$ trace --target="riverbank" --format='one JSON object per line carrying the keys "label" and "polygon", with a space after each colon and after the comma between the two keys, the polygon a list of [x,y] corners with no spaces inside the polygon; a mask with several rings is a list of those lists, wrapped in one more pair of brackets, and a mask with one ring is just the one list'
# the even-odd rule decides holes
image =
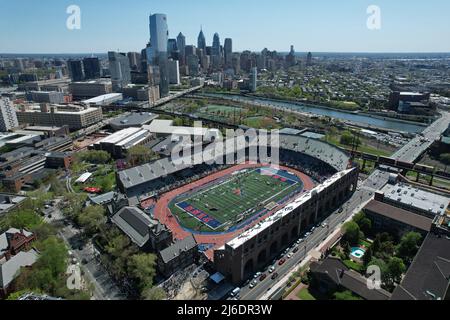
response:
{"label": "riverbank", "polygon": [[392,131],[412,134],[416,134],[422,132],[426,128],[426,124],[422,123],[399,119],[395,119],[388,117],[366,113],[350,111],[345,111],[326,106],[321,106],[295,101],[290,102],[282,100],[256,97],[251,95],[244,95],[217,93],[197,93],[196,96],[222,99],[226,101],[231,101],[258,105],[275,108],[288,111],[295,111],[301,115],[306,116],[328,117],[338,119],[344,123],[364,128],[369,128],[375,130]]}

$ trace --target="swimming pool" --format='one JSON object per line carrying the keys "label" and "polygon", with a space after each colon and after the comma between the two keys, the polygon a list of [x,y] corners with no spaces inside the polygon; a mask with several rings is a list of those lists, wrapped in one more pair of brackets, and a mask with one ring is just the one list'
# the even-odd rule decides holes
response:
{"label": "swimming pool", "polygon": [[351,248],[351,256],[355,257],[355,258],[359,259],[363,257],[365,253],[365,250],[359,247],[355,247]]}

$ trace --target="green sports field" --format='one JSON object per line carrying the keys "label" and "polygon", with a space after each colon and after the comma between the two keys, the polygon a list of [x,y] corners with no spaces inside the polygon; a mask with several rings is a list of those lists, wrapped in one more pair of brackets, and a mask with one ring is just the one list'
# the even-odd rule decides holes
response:
{"label": "green sports field", "polygon": [[199,189],[190,194],[182,195],[173,201],[169,207],[172,213],[176,215],[182,226],[188,229],[199,231],[225,231],[260,212],[271,209],[289,194],[303,187],[302,182],[295,176],[291,176],[286,172],[278,172],[263,168],[236,173],[214,183]]}

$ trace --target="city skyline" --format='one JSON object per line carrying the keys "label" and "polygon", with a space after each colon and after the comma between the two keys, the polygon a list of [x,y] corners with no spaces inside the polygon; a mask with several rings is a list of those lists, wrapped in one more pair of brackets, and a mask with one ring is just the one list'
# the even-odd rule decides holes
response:
{"label": "city skyline", "polygon": [[[366,10],[372,3],[368,1],[348,1],[344,4],[337,4],[327,0],[314,4],[304,1],[279,1],[277,7],[265,5],[263,0],[257,7],[252,3],[230,0],[227,4],[213,3],[204,4],[175,1],[166,2],[156,1],[150,4],[139,0],[133,1],[125,10],[118,1],[99,1],[93,3],[83,0],[74,3],[81,8],[81,30],[70,30],[66,28],[67,7],[73,3],[65,0],[61,1],[49,0],[45,9],[33,2],[26,0],[11,2],[3,0],[2,6],[9,14],[0,20],[0,38],[9,38],[2,46],[1,53],[101,53],[109,51],[139,51],[144,48],[148,39],[148,15],[156,13],[162,13],[167,15],[169,29],[169,38],[175,38],[181,31],[186,37],[186,44],[196,44],[201,25],[208,46],[212,45],[213,35],[217,32],[221,39],[232,38],[234,51],[260,51],[265,48],[287,53],[291,44],[299,52],[408,52],[450,52],[450,43],[435,39],[448,39],[450,35],[450,22],[444,15],[450,8],[450,4],[442,0],[433,0],[434,5],[408,1],[398,1],[394,3],[384,0],[376,1],[381,11],[381,30],[368,30],[366,23],[369,16]],[[13,12],[21,12],[24,16],[19,24],[15,23]],[[211,12],[220,12],[220,15],[212,15]]]}

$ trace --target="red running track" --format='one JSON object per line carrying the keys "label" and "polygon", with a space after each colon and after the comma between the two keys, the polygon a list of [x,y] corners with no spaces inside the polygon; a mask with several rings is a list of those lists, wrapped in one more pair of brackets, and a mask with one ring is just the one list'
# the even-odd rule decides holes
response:
{"label": "red running track", "polygon": [[[249,168],[267,167],[267,165],[261,164],[256,164],[247,163],[238,165],[229,168],[212,174],[197,181],[166,193],[161,196],[155,204],[154,213],[155,218],[168,227],[172,231],[174,239],[180,240],[190,235],[190,233],[182,228],[175,216],[172,215],[168,207],[168,205],[174,198],[212,182],[225,176],[230,175],[234,172]],[[227,242],[271,215],[289,203],[289,200],[284,204],[277,207],[259,219],[236,231],[232,232],[213,235],[199,234],[193,234],[198,244],[212,244],[215,245],[204,254],[211,260],[213,260],[213,249],[222,246]],[[304,189],[308,191],[314,188],[315,184],[309,176],[297,170],[279,165],[280,169],[292,172],[296,174],[300,178],[304,185]]]}

